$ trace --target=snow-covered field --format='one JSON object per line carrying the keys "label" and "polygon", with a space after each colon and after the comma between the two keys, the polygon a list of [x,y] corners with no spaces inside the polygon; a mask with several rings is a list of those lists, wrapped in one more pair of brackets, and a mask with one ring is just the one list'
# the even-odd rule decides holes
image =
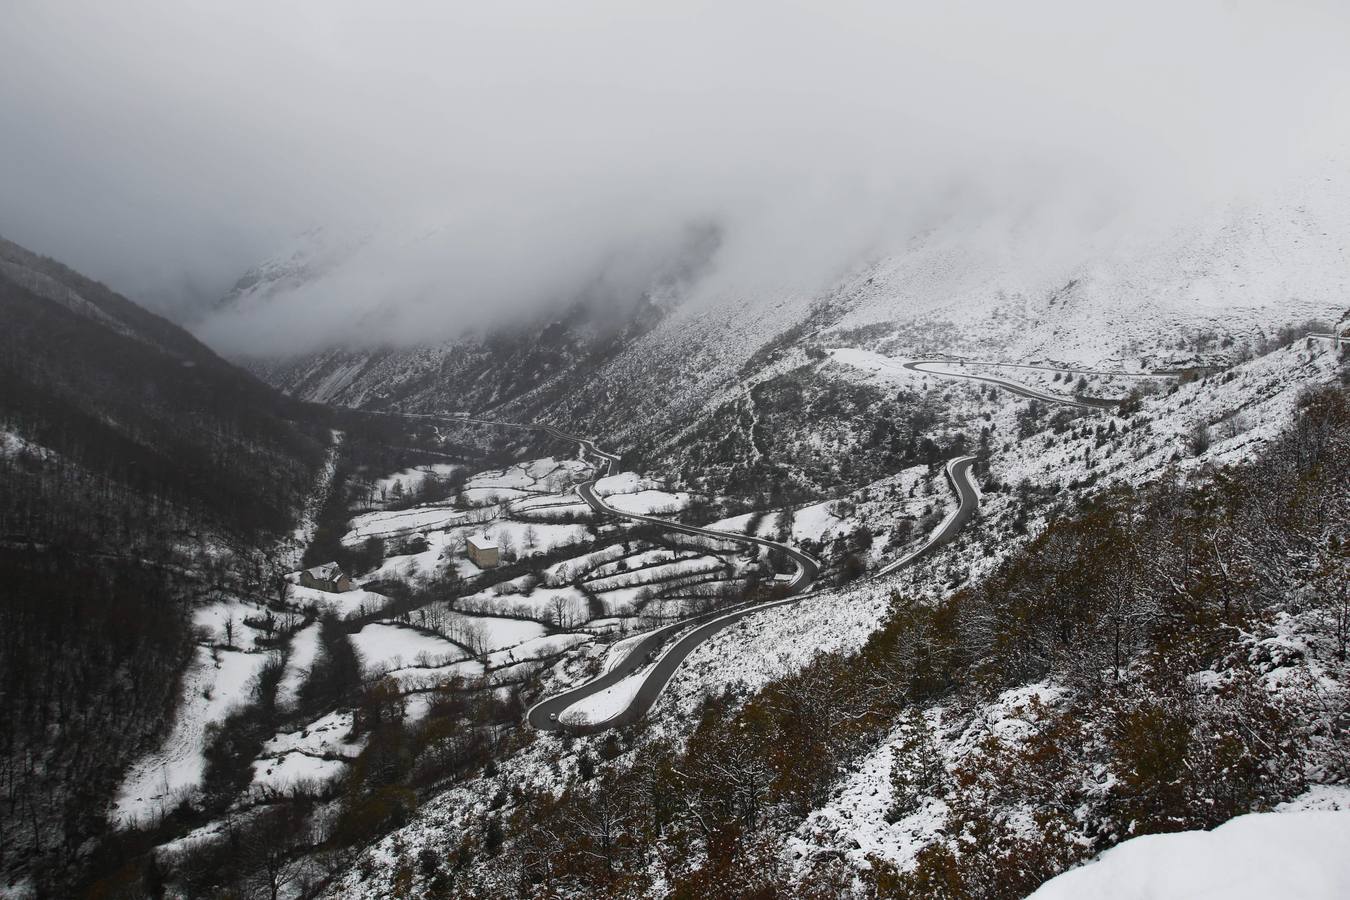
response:
{"label": "snow-covered field", "polygon": [[199,607],[192,613],[192,626],[208,643],[248,650],[253,648],[255,640],[262,632],[244,623],[244,618],[261,618],[266,611],[260,606],[232,598]]}
{"label": "snow-covered field", "polygon": [[211,649],[199,645],[183,680],[182,696],[170,732],[160,747],[137,762],[127,774],[113,803],[109,818],[120,823],[149,822],[177,804],[181,799],[199,786],[205,770],[204,733],[209,724],[222,721],[231,710],[246,700],[250,683],[267,658],[267,654]]}
{"label": "snow-covered field", "polygon": [[303,785],[321,785],[343,774],[348,764],[340,760],[318,757],[302,752],[289,752],[273,757],[260,758],[252,764],[253,777],[252,782],[255,787],[280,792]]}
{"label": "snow-covered field", "polygon": [[545,457],[515,464],[504,469],[481,472],[470,477],[465,484],[466,492],[470,490],[496,490],[538,494],[558,493],[567,489],[574,483],[585,478],[590,472],[590,466],[580,460]]}
{"label": "snow-covered field", "polygon": [[576,588],[571,586],[555,588],[537,587],[527,593],[513,590],[509,593],[498,593],[499,585],[459,599],[456,607],[464,612],[529,618],[559,626],[580,624],[589,618],[589,600]]}
{"label": "snow-covered field", "polygon": [[319,623],[315,622],[296,633],[291,639],[291,650],[287,660],[287,667],[278,686],[278,703],[284,707],[294,704],[298,697],[300,689],[318,652]]}
{"label": "snow-covered field", "polygon": [[549,658],[590,641],[590,636],[575,634],[556,634],[527,639],[505,649],[496,651],[488,655],[487,664],[489,668],[501,668],[525,661]]}
{"label": "snow-covered field", "polygon": [[469,512],[447,506],[431,506],[392,511],[374,511],[357,516],[350,522],[350,529],[343,539],[344,544],[354,546],[371,537],[386,539],[431,531],[444,530],[469,520]]}
{"label": "snow-covered field", "polygon": [[488,651],[503,650],[545,636],[547,629],[539,622],[508,618],[454,614],[456,618],[468,632],[476,634],[483,648]]}
{"label": "snow-covered field", "polygon": [[687,492],[677,492],[673,493],[654,489],[646,489],[630,493],[618,493],[607,496],[605,500],[608,505],[623,512],[644,515],[667,515],[680,511],[689,505],[690,497]]}
{"label": "snow-covered field", "polygon": [[408,664],[438,666],[464,659],[469,655],[461,647],[442,638],[411,628],[395,624],[371,623],[350,637],[368,673],[396,669]]}
{"label": "snow-covered field", "polygon": [[463,465],[451,463],[437,463],[406,468],[375,480],[372,485],[373,492],[383,501],[390,496],[405,495],[413,495],[429,481],[447,478],[464,469]]}

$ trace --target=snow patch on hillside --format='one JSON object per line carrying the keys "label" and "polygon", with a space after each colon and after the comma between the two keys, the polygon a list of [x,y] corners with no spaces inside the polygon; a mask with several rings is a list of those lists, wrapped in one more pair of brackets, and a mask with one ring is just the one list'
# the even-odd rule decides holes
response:
{"label": "snow patch on hillside", "polygon": [[128,773],[114,800],[110,816],[113,821],[124,824],[152,822],[198,788],[205,770],[204,735],[208,725],[220,722],[247,697],[247,687],[268,658],[268,654],[217,650],[198,645],[194,658],[183,677],[182,698],[170,732],[160,747],[137,762]]}
{"label": "snow patch on hillside", "polygon": [[1052,879],[1030,896],[1039,900],[1076,900],[1087,897],[1103,900],[1136,900],[1148,897],[1222,897],[1237,900],[1267,900],[1272,897],[1308,900],[1350,896],[1350,811],[1307,811],[1241,815],[1208,832],[1193,831],[1135,837],[1109,850],[1093,862]]}

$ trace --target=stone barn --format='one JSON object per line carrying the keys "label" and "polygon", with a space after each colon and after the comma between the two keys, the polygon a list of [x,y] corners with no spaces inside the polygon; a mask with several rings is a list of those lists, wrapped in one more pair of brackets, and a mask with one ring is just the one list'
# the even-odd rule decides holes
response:
{"label": "stone barn", "polygon": [[466,542],[467,557],[481,569],[487,569],[495,567],[500,563],[499,549],[496,543],[484,535],[475,535],[468,538]]}
{"label": "stone barn", "polygon": [[302,571],[300,577],[300,584],[305,587],[330,592],[345,592],[351,590],[353,586],[348,576],[344,573],[336,562],[330,562]]}

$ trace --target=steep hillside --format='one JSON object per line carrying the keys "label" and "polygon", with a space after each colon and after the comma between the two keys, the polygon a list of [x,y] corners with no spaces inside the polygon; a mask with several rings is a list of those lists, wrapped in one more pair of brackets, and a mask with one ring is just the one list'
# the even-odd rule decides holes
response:
{"label": "steep hillside", "polygon": [[0,781],[8,785],[0,816],[0,862],[8,876],[37,871],[53,891],[77,871],[76,856],[88,838],[101,832],[101,810],[132,753],[161,730],[177,699],[178,679],[191,645],[191,599],[214,588],[265,584],[268,552],[291,530],[322,472],[331,438],[325,422],[222,359],[182,330],[67,268],[0,241],[0,561],[5,600],[0,606]]}
{"label": "steep hillside", "polygon": [[207,526],[236,534],[277,533],[288,524],[308,491],[328,443],[327,431],[298,405],[222,359],[178,327],[56,263],[6,243],[0,245],[0,308],[6,327],[0,337],[0,423],[14,451],[4,454],[7,503],[0,513],[0,534],[32,541],[85,539],[100,547],[125,547],[127,539]]}
{"label": "steep hillside", "polygon": [[591,381],[602,365],[659,322],[664,312],[660,305],[644,295],[618,317],[580,301],[563,316],[505,330],[480,338],[412,350],[340,348],[294,359],[245,361],[255,372],[288,392],[304,399],[377,409],[408,409],[420,411],[479,411],[521,404],[536,407],[560,401],[578,385]]}
{"label": "steep hillside", "polygon": [[1167,388],[1115,416],[1082,410],[1035,415],[1036,403],[959,385],[947,400],[988,417],[992,433],[980,516],[950,548],[894,576],[821,591],[796,607],[765,612],[719,634],[690,654],[646,723],[597,737],[538,735],[507,759],[458,781],[330,880],[327,896],[381,896],[405,888],[477,894],[624,896],[1015,897],[1132,835],[1212,827],[1231,817],[1300,800],[1346,779],[1346,618],[1343,541],[1350,499],[1345,487],[1347,402],[1345,360],[1323,343],[1301,341],[1226,372]]}
{"label": "steep hillside", "polygon": [[[999,221],[976,227],[965,221],[937,222],[899,246],[889,248],[822,291],[743,289],[718,276],[715,253],[703,279],[687,279],[683,291],[662,296],[659,317],[643,308],[598,341],[579,332],[576,317],[471,341],[373,352],[345,350],[258,364],[255,370],[289,393],[343,404],[483,412],[506,418],[550,421],[593,435],[649,466],[687,473],[706,461],[708,432],[729,429],[734,446],[750,446],[749,424],[762,397],[772,415],[776,397],[792,404],[799,389],[821,396],[858,392],[853,372],[822,365],[821,347],[853,347],[890,354],[955,353],[977,357],[1157,368],[1231,363],[1264,347],[1285,325],[1338,318],[1350,293],[1346,179],[1318,174],[1261,198],[1173,218],[1166,228],[1097,223],[1068,233],[1063,222]],[[804,456],[776,452],[775,463],[806,490],[825,486],[816,475],[829,456],[854,456],[863,449],[859,441],[837,432]],[[728,455],[714,485],[730,489],[739,481]],[[511,362],[494,370],[486,362],[495,347]],[[903,415],[883,427],[904,431]],[[705,457],[691,459],[696,443]]]}

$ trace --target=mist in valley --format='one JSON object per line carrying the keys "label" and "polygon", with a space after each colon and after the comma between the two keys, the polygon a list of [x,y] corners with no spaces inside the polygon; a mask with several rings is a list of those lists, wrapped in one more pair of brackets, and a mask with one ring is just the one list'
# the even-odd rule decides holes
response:
{"label": "mist in valley", "polygon": [[[216,7],[167,1],[109,4],[18,0],[1,35],[0,233],[79,268],[182,322],[225,353],[288,354],[333,345],[407,345],[447,339],[592,297],[605,306],[648,293],[697,304],[735,297],[821,292],[844,273],[934,230],[1037,264],[1161,233],[1218,204],[1265,192],[1310,167],[1335,165],[1344,136],[1328,111],[1346,99],[1350,70],[1344,48],[1350,13],[1338,3],[1142,2],[1104,11],[1061,0],[1016,4],[624,4],[615,2],[483,4],[239,3]],[[268,290],[221,304],[245,272],[273,259]]]}

